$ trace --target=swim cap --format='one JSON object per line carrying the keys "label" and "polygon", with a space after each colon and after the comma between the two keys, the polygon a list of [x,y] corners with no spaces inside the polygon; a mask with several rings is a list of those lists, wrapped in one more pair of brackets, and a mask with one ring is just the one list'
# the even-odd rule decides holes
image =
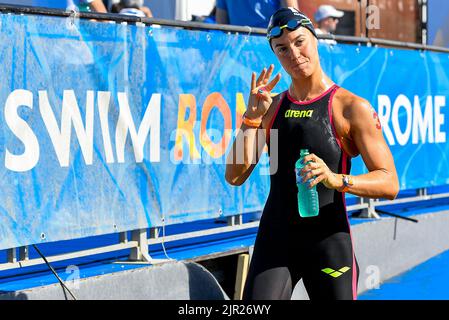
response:
{"label": "swim cap", "polygon": [[317,39],[317,36],[313,25],[310,19],[303,13],[292,7],[282,8],[278,10],[271,16],[267,30],[267,37],[270,43],[272,39],[281,36],[284,28],[286,28],[291,31],[295,30],[301,26],[307,28]]}

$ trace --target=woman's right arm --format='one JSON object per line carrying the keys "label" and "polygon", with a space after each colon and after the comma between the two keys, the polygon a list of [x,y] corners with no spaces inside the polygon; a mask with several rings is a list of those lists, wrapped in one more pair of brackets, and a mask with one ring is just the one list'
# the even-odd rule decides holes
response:
{"label": "woman's right arm", "polygon": [[244,183],[249,176],[259,160],[265,145],[265,141],[264,118],[273,102],[271,95],[272,90],[280,80],[280,73],[270,82],[268,83],[275,66],[271,65],[267,71],[264,67],[256,82],[256,74],[252,73],[251,90],[247,109],[244,115],[245,120],[243,121],[226,160],[226,173],[225,177],[228,183],[238,186]]}

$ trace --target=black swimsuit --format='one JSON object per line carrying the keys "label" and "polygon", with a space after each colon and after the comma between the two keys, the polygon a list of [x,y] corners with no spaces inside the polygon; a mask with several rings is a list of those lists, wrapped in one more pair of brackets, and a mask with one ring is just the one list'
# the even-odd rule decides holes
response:
{"label": "black swimsuit", "polygon": [[[269,129],[268,140],[271,166],[278,169],[271,176],[270,192],[261,219],[244,292],[244,299],[290,299],[294,286],[302,278],[310,299],[356,299],[357,295],[358,267],[353,250],[344,194],[325,187],[321,182],[317,186],[320,208],[318,216],[305,218],[299,216],[297,204],[297,187],[294,167],[302,149],[307,149],[322,159],[333,173],[350,173],[350,158],[341,147],[332,122],[332,97],[339,87],[334,85],[318,97],[306,102],[295,101],[288,93],[284,92]],[[273,139],[273,134],[277,134],[277,139]]]}

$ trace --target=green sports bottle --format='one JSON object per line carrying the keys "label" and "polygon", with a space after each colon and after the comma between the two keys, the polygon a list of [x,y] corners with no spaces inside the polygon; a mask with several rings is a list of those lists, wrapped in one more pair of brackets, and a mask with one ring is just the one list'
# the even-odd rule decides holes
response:
{"label": "green sports bottle", "polygon": [[91,12],[91,9],[89,4],[85,3],[80,3],[78,6],[80,12]]}
{"label": "green sports bottle", "polygon": [[295,165],[296,181],[298,189],[297,198],[299,215],[304,218],[317,216],[319,212],[319,202],[318,193],[315,186],[311,189],[307,186],[312,179],[305,183],[302,183],[302,178],[300,173],[301,169],[307,164],[303,164],[303,158],[309,154],[308,149],[300,149],[300,157],[297,161]]}

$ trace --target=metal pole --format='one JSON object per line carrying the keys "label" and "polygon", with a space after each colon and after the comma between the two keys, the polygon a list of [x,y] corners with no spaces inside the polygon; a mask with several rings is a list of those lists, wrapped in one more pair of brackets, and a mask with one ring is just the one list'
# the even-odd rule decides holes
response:
{"label": "metal pole", "polygon": [[421,33],[422,41],[421,41],[423,45],[426,45],[428,41],[428,24],[427,26],[428,18],[428,11],[427,0],[422,0],[421,3],[421,15],[422,29]]}
{"label": "metal pole", "polygon": [[16,248],[10,248],[12,249],[7,249],[7,259],[8,263],[13,263],[17,262],[17,255]]}
{"label": "metal pole", "polygon": [[128,241],[128,239],[127,232],[120,232],[119,235],[119,242],[122,243],[127,243]]}
{"label": "metal pole", "polygon": [[380,216],[376,213],[375,208],[375,201],[372,199],[367,199],[368,201],[368,207],[364,209],[362,209],[362,211],[360,215],[360,217],[365,218],[371,218],[380,219]]}
{"label": "metal pole", "polygon": [[241,225],[243,222],[243,215],[241,214],[239,214],[235,216],[235,224],[237,225]]}
{"label": "metal pole", "polygon": [[148,245],[147,234],[146,229],[139,229],[131,232],[131,235],[132,241],[136,241],[138,243],[138,247],[132,248],[130,254],[129,259],[133,261],[142,261],[146,259],[144,258],[149,256]]}
{"label": "metal pole", "polygon": [[417,191],[417,196],[419,196],[423,197],[427,196],[427,188],[418,188]]}
{"label": "metal pole", "polygon": [[369,37],[369,31],[367,22],[368,16],[368,12],[367,8],[369,7],[369,0],[367,0],[367,3],[365,9],[365,36],[368,37]]}
{"label": "metal pole", "polygon": [[159,238],[159,228],[157,227],[152,227],[154,228],[150,228],[150,239],[155,239]]}
{"label": "metal pole", "polygon": [[29,260],[29,251],[28,246],[24,246],[19,248],[19,259],[20,261],[24,261]]}
{"label": "metal pole", "polygon": [[362,5],[361,0],[358,0],[359,13],[360,25],[360,37],[363,37],[363,33],[362,32],[363,28],[362,19]]}
{"label": "metal pole", "polygon": [[388,215],[398,218],[402,219],[416,223],[420,222],[416,219],[411,218],[407,217],[392,213],[378,209],[377,208],[377,212]]}

